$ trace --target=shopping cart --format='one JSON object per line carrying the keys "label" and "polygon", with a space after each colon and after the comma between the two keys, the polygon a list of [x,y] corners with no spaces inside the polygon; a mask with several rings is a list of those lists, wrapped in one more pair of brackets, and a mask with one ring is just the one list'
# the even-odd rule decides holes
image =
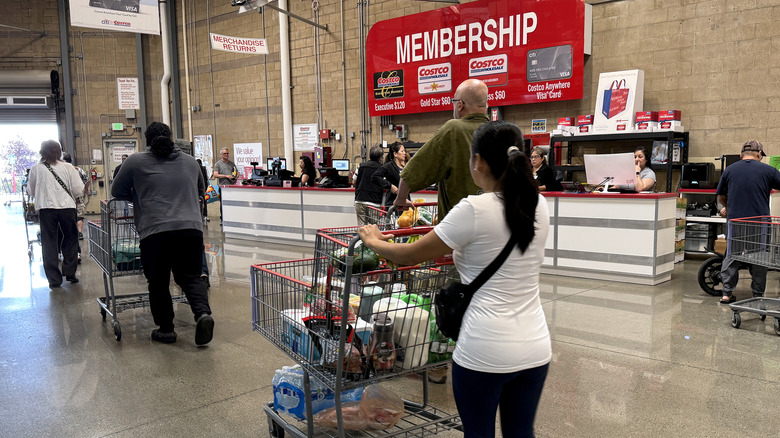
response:
{"label": "shopping cart", "polygon": [[[114,277],[143,274],[141,263],[138,232],[135,228],[132,204],[127,201],[113,199],[109,201],[100,201],[101,215],[100,221],[87,221],[87,226],[90,255],[93,260],[99,265],[103,272],[105,296],[97,298],[104,322],[108,313],[112,318],[112,327],[117,341],[121,341],[122,335],[120,324],[116,316],[124,310],[147,307],[149,303],[148,292],[119,295],[115,294]],[[182,295],[175,295],[171,297],[174,303],[187,303],[186,297]]]}
{"label": "shopping cart", "polygon": [[[317,427],[318,436],[410,436],[427,437],[446,430],[463,430],[458,415],[439,410],[428,403],[427,369],[445,364],[450,360],[454,343],[440,334],[431,315],[434,292],[457,274],[449,258],[409,267],[394,267],[376,260],[360,246],[356,227],[320,229],[316,237],[314,258],[253,266],[251,279],[253,328],[302,366],[307,420],[286,421],[270,402],[265,408],[272,437],[281,437],[287,432],[297,437],[314,436],[310,379],[315,378],[334,392],[338,429]],[[421,403],[404,400],[405,414],[390,430],[350,432],[345,430],[341,408],[341,395],[344,391],[413,373],[422,373],[423,398]],[[430,226],[391,231],[395,236],[404,237],[429,232]],[[393,339],[379,348],[382,336]]]}
{"label": "shopping cart", "polygon": [[[745,263],[776,269],[780,268],[780,217],[766,216],[756,216],[747,218],[733,219],[728,222],[728,239],[727,256],[736,262]],[[780,299],[755,297],[729,304],[732,311],[732,325],[735,329],[741,326],[741,312],[757,313],[763,322],[768,315],[774,318],[774,329],[776,334],[780,336]]]}
{"label": "shopping cart", "polygon": [[[40,244],[40,219],[38,213],[35,209],[34,203],[32,197],[27,194],[27,184],[25,183],[22,187],[22,203],[28,249],[28,257],[30,261],[32,261],[34,252],[33,247],[35,243]],[[30,236],[32,232],[35,232],[34,238]]]}

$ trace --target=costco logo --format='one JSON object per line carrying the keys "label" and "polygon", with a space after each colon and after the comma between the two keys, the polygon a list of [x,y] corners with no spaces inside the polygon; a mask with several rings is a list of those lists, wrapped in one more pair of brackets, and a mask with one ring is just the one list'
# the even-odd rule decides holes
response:
{"label": "costco logo", "polygon": [[429,94],[449,92],[452,90],[452,68],[450,63],[443,63],[439,64],[418,67],[418,94]]}
{"label": "costco logo", "polygon": [[390,77],[382,78],[378,79],[377,84],[377,85],[382,86],[390,86],[399,85],[400,83],[400,78],[396,76],[392,77]]}
{"label": "costco logo", "polygon": [[502,54],[485,57],[470,59],[468,64],[469,68],[469,77],[474,77],[478,78],[484,82],[489,86],[507,85],[508,81],[508,59],[506,54]]}

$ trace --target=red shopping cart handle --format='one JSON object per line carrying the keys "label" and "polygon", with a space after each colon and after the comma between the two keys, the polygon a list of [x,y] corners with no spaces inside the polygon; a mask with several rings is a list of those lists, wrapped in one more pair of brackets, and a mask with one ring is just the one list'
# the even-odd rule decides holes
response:
{"label": "red shopping cart handle", "polygon": [[382,231],[383,235],[392,235],[400,237],[415,235],[424,235],[434,229],[430,226],[421,226],[419,227],[412,227],[402,228],[391,230]]}

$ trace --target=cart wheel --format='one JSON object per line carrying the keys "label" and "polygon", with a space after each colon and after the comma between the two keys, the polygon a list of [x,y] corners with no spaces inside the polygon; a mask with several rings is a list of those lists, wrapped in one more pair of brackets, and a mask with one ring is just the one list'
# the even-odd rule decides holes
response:
{"label": "cart wheel", "polygon": [[271,437],[274,438],[284,438],[285,434],[285,432],[283,428],[270,418],[268,418],[269,432]]}
{"label": "cart wheel", "polygon": [[761,315],[760,317],[761,321],[765,321],[766,319],[766,315]]}
{"label": "cart wheel", "polygon": [[779,337],[780,335],[780,320],[779,318],[775,318],[774,321],[774,328],[775,332]]}
{"label": "cart wheel", "polygon": [[712,296],[721,296],[722,292],[721,267],[722,267],[723,257],[719,256],[713,256],[703,262],[698,271],[698,282],[701,288],[708,294]]}
{"label": "cart wheel", "polygon": [[101,307],[101,311],[100,311],[102,318],[103,321],[107,320],[106,319],[107,313],[105,309]]}
{"label": "cart wheel", "polygon": [[33,254],[32,250],[28,250],[28,257],[30,262],[33,261]]}
{"label": "cart wheel", "polygon": [[122,335],[121,331],[121,327],[118,321],[113,322],[113,328],[115,337],[117,341],[121,341]]}
{"label": "cart wheel", "polygon": [[737,312],[733,312],[732,317],[731,323],[734,328],[739,328],[741,324],[741,317],[739,313]]}

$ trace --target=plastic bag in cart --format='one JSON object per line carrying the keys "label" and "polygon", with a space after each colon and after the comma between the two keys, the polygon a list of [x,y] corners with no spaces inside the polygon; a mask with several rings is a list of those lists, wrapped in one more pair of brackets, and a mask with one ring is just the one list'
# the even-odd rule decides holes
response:
{"label": "plastic bag in cart", "polygon": [[[350,402],[342,405],[342,417],[345,430],[386,430],[396,425],[403,415],[404,411],[404,402],[397,394],[378,385],[370,385],[364,391],[360,402]],[[314,416],[314,424],[318,426],[337,428],[338,426],[335,407],[321,411]]]}

